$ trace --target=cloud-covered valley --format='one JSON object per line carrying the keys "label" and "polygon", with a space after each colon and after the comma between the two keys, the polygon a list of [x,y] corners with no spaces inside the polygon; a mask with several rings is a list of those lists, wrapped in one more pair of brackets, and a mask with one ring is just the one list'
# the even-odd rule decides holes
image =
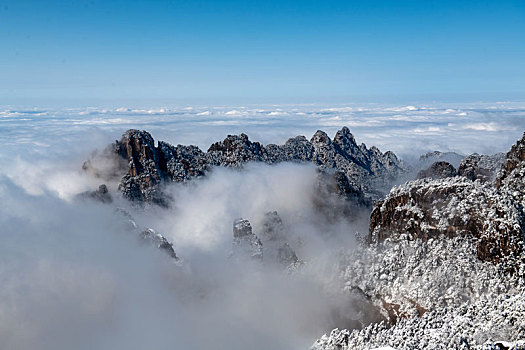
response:
{"label": "cloud-covered valley", "polygon": [[[282,144],[292,136],[305,135],[308,139],[320,128],[331,136],[343,126],[348,126],[358,142],[393,151],[408,162],[429,151],[453,151],[461,154],[506,152],[525,130],[525,105],[517,103],[494,104],[404,106],[354,105],[344,106],[172,107],[149,109],[126,108],[22,109],[9,106],[0,109],[0,314],[0,338],[5,349],[262,349],[306,349],[321,335],[336,327],[350,327],[362,311],[357,309],[335,275],[340,253],[356,246],[356,232],[363,233],[368,229],[368,216],[349,222],[344,219],[329,220],[317,211],[314,204],[316,171],[312,164],[249,164],[241,170],[217,168],[208,176],[186,183],[174,183],[166,189],[175,204],[171,208],[137,207],[117,195],[118,179],[107,184],[115,200],[109,205],[79,199],[77,194],[97,188],[101,181],[82,170],[82,164],[94,151],[103,149],[130,128],[148,130],[156,139],[175,144],[197,145],[205,151],[212,142],[221,140],[228,134],[247,133],[254,142]],[[255,234],[262,232],[264,213],[277,211],[287,229],[286,238],[305,265],[296,273],[286,273],[274,265],[232,260],[232,221],[240,217],[250,220]],[[116,208],[127,211],[140,228],[153,228],[172,242],[180,261],[174,262],[159,251],[145,244],[129,227],[129,219]]]}

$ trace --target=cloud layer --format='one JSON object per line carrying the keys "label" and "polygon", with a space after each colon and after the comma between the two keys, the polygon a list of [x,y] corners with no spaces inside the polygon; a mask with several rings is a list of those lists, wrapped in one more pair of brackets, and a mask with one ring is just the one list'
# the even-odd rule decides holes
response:
{"label": "cloud layer", "polygon": [[[489,153],[507,150],[525,130],[525,104],[459,106],[315,106],[213,107],[143,109],[120,108],[110,109],[93,108],[61,110],[19,110],[4,107],[0,111],[0,286],[0,341],[6,349],[84,349],[163,348],[186,349],[224,348],[231,349],[305,349],[321,334],[335,327],[344,328],[356,314],[349,296],[344,294],[334,275],[340,249],[352,249],[355,231],[366,231],[366,222],[326,221],[312,206],[315,171],[312,165],[249,165],[242,171],[215,169],[210,176],[187,185],[175,184],[168,189],[176,203],[175,208],[138,210],[116,197],[113,206],[77,201],[76,193],[96,188],[100,181],[81,172],[82,161],[96,148],[101,149],[129,128],[147,129],[157,139],[176,144],[196,144],[204,149],[227,134],[246,132],[252,139],[266,143],[280,143],[300,133],[309,137],[319,128],[332,135],[343,126],[349,126],[358,141],[410,157],[432,150]],[[261,231],[264,212],[278,210],[287,228],[287,238],[299,257],[308,261],[299,274],[287,275],[272,265],[251,263],[237,264],[230,259],[233,220],[241,216],[250,220],[256,234]],[[127,208],[140,226],[155,228],[174,243],[177,254],[185,260],[182,266],[177,266],[155,249],[142,245],[135,232],[129,230],[123,217],[114,210],[116,206]]]}
{"label": "cloud layer", "polygon": [[371,104],[330,107],[314,105],[246,107],[241,106],[233,107],[216,106],[202,107],[139,109],[121,107],[112,109],[94,108],[51,110],[40,110],[36,109],[22,110],[5,107],[0,110],[0,140],[6,153],[19,152],[24,149],[39,153],[60,152],[59,146],[68,145],[66,154],[70,154],[72,150],[82,151],[102,145],[118,137],[128,128],[137,128],[149,130],[156,139],[176,144],[195,144],[205,149],[213,142],[222,139],[228,134],[245,132],[254,140],[266,143],[283,143],[287,138],[302,134],[309,137],[319,128],[332,135],[343,126],[348,126],[359,142],[378,146],[382,151],[391,150],[402,155],[438,150],[443,151],[460,151],[464,153],[491,153],[505,151],[525,131],[525,103],[479,104],[464,105],[386,106]]}

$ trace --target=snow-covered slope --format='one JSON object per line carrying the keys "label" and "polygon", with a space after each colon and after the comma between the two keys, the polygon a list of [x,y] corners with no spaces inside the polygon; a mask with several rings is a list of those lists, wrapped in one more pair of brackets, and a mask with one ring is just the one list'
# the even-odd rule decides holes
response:
{"label": "snow-covered slope", "polygon": [[457,237],[452,239],[437,239],[393,242],[388,240],[383,243],[357,250],[343,259],[341,277],[346,281],[346,288],[350,293],[357,288],[375,300],[377,306],[393,326],[386,322],[372,324],[361,330],[335,330],[319,339],[312,347],[317,350],[348,349],[369,349],[381,346],[391,346],[397,349],[484,349],[484,343],[493,344],[501,340],[516,341],[525,338],[525,265],[521,264],[518,273],[509,274],[505,266],[480,261],[477,257],[473,238]]}
{"label": "snow-covered slope", "polygon": [[523,245],[525,181],[523,176],[525,167],[525,136],[506,154],[506,160],[494,184],[489,178],[472,180],[462,176],[436,180],[426,179],[412,181],[393,189],[384,201],[378,203],[371,216],[370,231],[367,242],[341,259],[340,272],[347,292],[364,294],[382,313],[386,321],[371,324],[360,330],[335,330],[316,341],[312,348],[316,350],[392,348],[397,349],[525,349],[525,262]]}

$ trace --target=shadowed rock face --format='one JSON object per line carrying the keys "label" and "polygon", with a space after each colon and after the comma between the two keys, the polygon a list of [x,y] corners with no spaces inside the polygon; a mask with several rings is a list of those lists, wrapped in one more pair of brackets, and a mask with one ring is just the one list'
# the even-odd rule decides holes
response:
{"label": "shadowed rock face", "polygon": [[159,187],[161,180],[161,173],[159,167],[159,162],[158,153],[153,139],[149,133],[145,131],[133,130],[128,130],[122,137],[120,141],[116,141],[115,146],[116,153],[122,158],[127,159],[128,163],[127,174],[120,180],[119,189],[125,197],[131,200],[144,202],[152,202],[167,207],[167,203],[160,192]]}
{"label": "shadowed rock face", "polygon": [[524,166],[525,158],[525,132],[522,139],[518,140],[515,145],[513,145],[510,151],[506,154],[506,158],[502,168],[502,173],[499,179],[501,183],[502,179],[503,180],[516,170]]}
{"label": "shadowed rock face", "polygon": [[452,177],[456,176],[457,174],[456,170],[449,162],[440,161],[432,164],[428,169],[420,171],[417,176],[418,179],[427,178],[438,179]]}
{"label": "shadowed rock face", "polygon": [[319,167],[315,190],[315,194],[313,202],[317,210],[321,213],[329,220],[336,220],[341,217],[356,218],[361,215],[363,210],[370,210],[373,201],[366,197],[360,186],[349,181],[347,176],[341,171],[333,171],[333,169],[328,169],[324,167]]}
{"label": "shadowed rock face", "polygon": [[[382,153],[376,148],[367,149],[364,144],[358,146],[348,128],[344,127],[336,135],[333,141],[323,131],[317,131],[309,142],[303,135],[290,139],[283,145],[272,144],[264,146],[257,142],[250,141],[247,135],[229,135],[222,141],[212,144],[206,153],[195,146],[173,146],[160,140],[155,147],[155,142],[148,132],[137,130],[128,130],[119,141],[109,148],[119,161],[111,160],[110,164],[118,164],[118,169],[113,171],[122,175],[119,187],[124,196],[132,201],[154,203],[167,207],[171,201],[162,191],[163,182],[182,182],[205,175],[214,166],[241,167],[248,162],[263,162],[270,164],[285,162],[311,162],[325,169],[332,169],[339,188],[339,193],[347,196],[349,200],[355,199],[360,203],[379,199],[395,180],[408,171],[392,152]],[[84,169],[95,174],[104,174],[96,168],[98,164],[91,159],[84,163]]]}
{"label": "shadowed rock face", "polygon": [[157,148],[153,139],[147,131],[129,130],[122,137],[120,141],[115,141],[114,150],[118,157],[127,161],[127,169],[119,184],[119,189],[127,199],[138,202],[151,202],[165,207],[169,206],[170,200],[162,191],[161,185],[167,181],[181,182],[204,175],[208,169],[206,156],[197,146],[173,146],[164,142],[160,141]]}
{"label": "shadowed rock face", "polygon": [[299,261],[297,257],[295,252],[288,243],[285,243],[279,247],[277,253],[277,260],[281,265],[286,266],[297,263]]}
{"label": "shadowed rock face", "polygon": [[262,236],[265,241],[275,241],[282,240],[284,236],[285,228],[282,219],[276,211],[272,211],[266,213],[264,217],[263,224]]}
{"label": "shadowed rock face", "polygon": [[279,215],[276,211],[266,212],[264,216],[262,224],[262,235],[261,235],[265,249],[265,260],[278,263],[283,267],[291,267],[300,262],[294,250],[289,244],[287,240],[288,231]]}

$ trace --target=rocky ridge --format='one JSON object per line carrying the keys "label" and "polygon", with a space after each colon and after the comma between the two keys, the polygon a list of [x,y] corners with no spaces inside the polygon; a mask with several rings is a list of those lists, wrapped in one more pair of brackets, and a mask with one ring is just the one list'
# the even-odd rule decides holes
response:
{"label": "rocky ridge", "polygon": [[525,208],[525,181],[522,179],[525,179],[525,133],[522,138],[517,142],[506,155],[506,159],[495,181],[496,185],[501,191],[505,191],[507,193],[519,204],[522,209]]}
{"label": "rocky ridge", "polygon": [[488,156],[471,155],[462,161],[458,176],[437,179],[423,178],[393,188],[384,201],[378,202],[371,215],[368,244],[350,254],[341,261],[342,278],[350,294],[357,290],[371,300],[382,313],[387,322],[371,324],[360,330],[335,330],[319,339],[311,348],[316,350],[349,349],[368,349],[387,346],[397,349],[427,348],[432,349],[525,349],[524,337],[525,299],[523,294],[525,270],[524,244],[525,152],[525,135],[507,153],[501,170],[497,171],[497,164],[501,164],[500,155]]}
{"label": "rocky ridge", "polygon": [[[525,213],[522,204],[524,184],[522,175],[525,171],[525,135],[509,151],[496,181],[491,181],[497,174],[496,167],[502,163],[501,155],[485,156],[474,154],[465,158],[461,163],[458,172],[459,176],[434,179],[426,178],[410,182],[393,188],[385,200],[378,203],[372,212],[370,219],[369,242],[380,242],[387,238],[395,238],[401,235],[410,239],[423,239],[436,238],[440,236],[451,237],[468,235],[476,238],[478,258],[485,261],[498,262],[503,259],[521,256],[524,250]],[[440,163],[434,163],[433,168],[439,173],[443,169],[454,169]]]}
{"label": "rocky ridge", "polygon": [[116,208],[115,212],[121,216],[124,225],[124,229],[135,234],[144,242],[154,246],[160,250],[165,253],[176,262],[180,262],[179,258],[176,254],[172,243],[167,240],[163,235],[157,232],[151,228],[144,228],[140,229],[136,222],[133,218],[129,212],[122,208]]}
{"label": "rocky ridge", "polygon": [[111,195],[108,190],[107,185],[103,184],[99,186],[98,190],[93,191],[89,191],[83,192],[78,195],[81,199],[89,199],[103,203],[112,203],[113,200]]}
{"label": "rocky ridge", "polygon": [[259,260],[263,260],[263,245],[259,238],[253,233],[250,221],[240,218],[233,221],[233,230],[232,257],[238,259],[250,258]]}
{"label": "rocky ridge", "polygon": [[[310,162],[324,169],[324,173],[332,173],[338,186],[334,188],[342,195],[366,204],[383,196],[393,182],[408,171],[406,166],[391,152],[382,153],[375,147],[368,149],[364,144],[358,145],[349,129],[345,127],[338,131],[332,141],[324,131],[317,131],[309,141],[303,136],[292,137],[282,145],[271,144],[264,146],[257,142],[252,142],[247,135],[229,135],[222,141],[212,144],[206,153],[195,146],[171,145],[160,140],[157,147],[149,132],[131,129],[124,133],[121,139],[115,142],[103,155],[111,154],[119,159],[109,162],[117,165],[122,177],[119,184],[119,189],[125,197],[133,201],[154,203],[163,206],[169,206],[170,200],[162,191],[163,184],[170,182],[183,182],[206,175],[214,166],[229,167],[241,167],[248,162],[263,162],[269,164],[284,162]],[[97,162],[92,158],[84,163],[84,169],[100,176],[106,173],[97,168]]]}

